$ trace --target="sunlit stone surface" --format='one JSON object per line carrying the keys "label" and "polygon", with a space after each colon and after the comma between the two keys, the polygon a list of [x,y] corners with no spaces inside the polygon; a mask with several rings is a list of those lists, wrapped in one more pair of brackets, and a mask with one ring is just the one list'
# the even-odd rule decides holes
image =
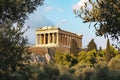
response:
{"label": "sunlit stone surface", "polygon": [[80,49],[81,47],[82,49],[82,35],[69,32],[61,29],[57,27],[50,26],[46,26],[41,28],[40,28],[36,30],[36,46],[39,47],[70,47],[71,40],[74,39],[75,39]]}

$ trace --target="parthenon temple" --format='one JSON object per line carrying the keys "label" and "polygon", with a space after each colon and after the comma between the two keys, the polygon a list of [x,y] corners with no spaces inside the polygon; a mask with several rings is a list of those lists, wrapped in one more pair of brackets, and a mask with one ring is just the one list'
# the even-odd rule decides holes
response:
{"label": "parthenon temple", "polygon": [[41,28],[40,28],[36,30],[36,47],[66,47],[70,48],[72,38],[73,39],[75,39],[80,49],[81,47],[82,49],[82,35],[69,32],[61,29],[57,27],[51,26],[46,26]]}

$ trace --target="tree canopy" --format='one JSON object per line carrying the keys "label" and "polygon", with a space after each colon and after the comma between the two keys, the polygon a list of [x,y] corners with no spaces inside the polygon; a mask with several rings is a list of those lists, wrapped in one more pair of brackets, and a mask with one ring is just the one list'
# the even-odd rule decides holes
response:
{"label": "tree canopy", "polygon": [[5,22],[3,21],[9,20],[15,23],[16,22],[24,22],[30,12],[31,14],[35,9],[36,11],[36,9],[38,5],[42,5],[44,0],[0,0],[0,24],[3,24]]}
{"label": "tree canopy", "polygon": [[[28,15],[29,14],[36,10],[37,6],[43,4],[43,0],[0,0],[0,74],[1,80],[7,80],[9,75],[13,74],[18,71],[19,72],[25,73],[25,75],[29,75],[26,73],[28,73],[30,69],[29,70],[27,69],[26,68],[27,65],[24,64],[27,63],[25,59],[26,59],[29,54],[28,50],[26,46],[27,42],[27,38],[22,35],[27,31],[25,30],[23,30],[25,20],[27,19]],[[28,78],[30,78],[29,76]]]}
{"label": "tree canopy", "polygon": [[109,39],[107,39],[106,49],[105,58],[108,63],[111,59],[112,57],[112,55],[110,45]]}
{"label": "tree canopy", "polygon": [[77,56],[79,51],[79,48],[77,43],[75,39],[73,39],[71,40],[71,44],[70,53],[71,53]]}
{"label": "tree canopy", "polygon": [[96,51],[97,49],[97,47],[94,41],[94,39],[92,39],[87,46],[88,47],[87,50],[90,51],[95,49]]}
{"label": "tree canopy", "polygon": [[74,10],[75,14],[77,15],[85,21],[83,22],[88,22],[92,23],[93,22],[95,23],[94,26],[96,30],[96,35],[100,36],[104,35],[106,38],[109,34],[112,38],[113,39],[119,40],[120,34],[120,0],[88,0],[88,2],[86,2],[84,7],[82,7],[78,10]]}

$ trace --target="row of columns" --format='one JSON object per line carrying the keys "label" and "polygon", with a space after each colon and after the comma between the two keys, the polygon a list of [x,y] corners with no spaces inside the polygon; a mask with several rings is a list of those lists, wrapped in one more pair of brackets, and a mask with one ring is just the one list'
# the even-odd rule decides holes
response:
{"label": "row of columns", "polygon": [[83,46],[82,45],[82,39],[79,37],[72,35],[63,33],[59,33],[55,32],[57,33],[47,33],[37,34],[36,38],[38,39],[36,39],[37,45],[40,45],[45,44],[43,45],[47,44],[51,44],[51,43],[65,46],[70,46],[71,44],[71,40],[74,39],[75,39],[79,47]]}
{"label": "row of columns", "polygon": [[42,34],[37,34],[36,39],[37,45],[48,44],[52,43],[57,44],[58,40],[58,38],[57,33],[46,33]]}
{"label": "row of columns", "polygon": [[60,40],[59,44],[64,45],[70,46],[71,44],[71,40],[74,39],[75,39],[79,47],[83,46],[82,45],[82,38],[74,36],[75,35],[63,34],[65,33],[60,33],[59,36],[59,42]]}

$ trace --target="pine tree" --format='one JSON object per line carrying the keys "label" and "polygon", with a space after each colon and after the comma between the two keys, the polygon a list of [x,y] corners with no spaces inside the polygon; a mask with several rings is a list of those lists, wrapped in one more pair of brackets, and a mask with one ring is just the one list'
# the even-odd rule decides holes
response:
{"label": "pine tree", "polygon": [[107,40],[106,49],[105,58],[108,63],[111,59],[112,57],[112,54],[110,48],[110,43],[108,38]]}
{"label": "pine tree", "polygon": [[100,45],[99,50],[99,52],[102,51],[102,47]]}
{"label": "pine tree", "polygon": [[92,39],[89,43],[87,47],[87,50],[90,51],[94,49],[98,50],[97,49],[97,47],[94,41],[94,39]]}
{"label": "pine tree", "polygon": [[72,39],[71,44],[70,53],[74,54],[76,57],[79,51],[79,48],[75,39]]}

